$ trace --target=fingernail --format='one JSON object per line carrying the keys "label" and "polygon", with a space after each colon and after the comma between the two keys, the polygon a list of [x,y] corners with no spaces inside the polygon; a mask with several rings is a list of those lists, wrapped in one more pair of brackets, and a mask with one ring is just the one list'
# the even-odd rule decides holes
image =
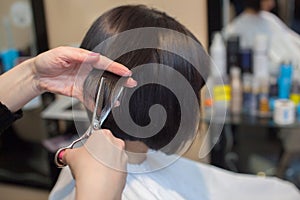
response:
{"label": "fingernail", "polygon": [[137,80],[136,82],[133,78],[129,78],[127,82],[127,84],[131,87],[136,87],[137,85]]}
{"label": "fingernail", "polygon": [[129,70],[127,71],[125,71],[123,75],[126,76],[131,76],[132,74],[133,73]]}
{"label": "fingernail", "polygon": [[61,160],[63,160],[63,156],[65,152],[66,151],[61,151],[58,155],[59,160],[63,161]]}
{"label": "fingernail", "polygon": [[88,55],[91,56],[99,56],[101,54],[94,52],[92,52]]}

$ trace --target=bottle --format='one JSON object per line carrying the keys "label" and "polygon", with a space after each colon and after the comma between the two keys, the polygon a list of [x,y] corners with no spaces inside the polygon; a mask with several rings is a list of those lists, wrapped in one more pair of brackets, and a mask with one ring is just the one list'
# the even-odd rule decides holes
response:
{"label": "bottle", "polygon": [[269,75],[269,67],[268,48],[268,37],[265,35],[257,35],[255,38],[255,40],[253,48],[253,72],[254,76],[259,78],[262,77],[268,77]]}
{"label": "bottle", "polygon": [[256,116],[257,115],[258,103],[258,97],[260,85],[259,84],[258,78],[254,76],[253,78],[252,85],[252,90],[250,98],[250,112],[249,114],[253,116]]}
{"label": "bottle", "polygon": [[231,113],[235,115],[241,113],[242,105],[242,90],[241,73],[240,68],[236,67],[232,67],[230,70],[231,80]]}
{"label": "bottle", "polygon": [[300,103],[300,81],[299,74],[300,76],[300,71],[299,67],[295,67],[293,71],[292,80],[291,90],[290,95],[290,100],[293,101],[296,106]]}
{"label": "bottle", "polygon": [[269,107],[269,84],[268,77],[265,77],[260,79],[260,90],[258,104],[259,116],[261,117],[265,117],[269,116],[270,112]]}
{"label": "bottle", "polygon": [[231,90],[228,77],[225,73],[225,75],[223,75],[222,79],[215,77],[214,76],[213,83],[213,98],[214,112],[215,116],[217,116],[218,118],[219,114],[217,113],[221,113],[220,117],[221,115],[222,117],[224,112],[228,113],[227,112],[230,106],[231,96]]}
{"label": "bottle", "polygon": [[211,47],[210,48],[210,54],[212,59],[214,63],[215,64],[211,66],[212,71],[211,72],[212,77],[213,76],[224,76],[222,75],[226,74],[226,49],[222,36],[218,31],[214,36]]}
{"label": "bottle", "polygon": [[231,73],[230,72],[230,68],[239,65],[239,60],[240,44],[240,40],[239,36],[237,36],[233,35],[229,37],[227,41],[227,74]]}
{"label": "bottle", "polygon": [[300,87],[299,83],[297,79],[294,79],[292,82],[291,90],[290,95],[290,100],[294,102],[295,105],[298,105],[300,101]]}
{"label": "bottle", "polygon": [[252,84],[253,78],[252,74],[248,73],[244,73],[243,76],[243,82],[242,80],[243,86],[243,113],[248,114],[251,112],[251,102],[252,88]]}
{"label": "bottle", "polygon": [[269,108],[271,112],[273,112],[275,107],[275,100],[279,99],[278,98],[278,88],[277,79],[275,77],[271,76],[269,82]]}
{"label": "bottle", "polygon": [[291,86],[292,78],[292,74],[293,68],[292,70],[292,65],[290,64],[283,63],[280,67],[280,72],[278,80],[278,91],[279,89],[278,97],[281,99],[289,99]]}
{"label": "bottle", "polygon": [[[227,112],[229,106],[230,100],[230,88],[228,78],[226,72],[226,49],[222,36],[218,31],[214,36],[214,37],[210,50],[211,57],[213,62],[211,66],[211,77],[212,83],[210,87],[212,88],[213,98],[213,113],[217,118],[219,113],[222,113]],[[209,99],[204,103],[207,105],[207,113],[211,109],[210,105],[211,103]]]}
{"label": "bottle", "polygon": [[4,72],[6,72],[13,68],[16,64],[16,62],[19,57],[19,51],[18,51],[15,49],[10,49],[3,51],[1,55],[2,59],[2,63]]}
{"label": "bottle", "polygon": [[300,119],[300,104],[298,104],[296,108],[296,119],[299,123]]}
{"label": "bottle", "polygon": [[241,48],[240,53],[240,62],[239,62],[241,67],[242,73],[242,74],[247,73],[252,74],[253,72],[253,63],[252,65],[253,56],[252,49],[248,48],[244,47],[246,48]]}
{"label": "bottle", "polygon": [[2,65],[2,61],[1,54],[0,52],[0,76],[3,72],[4,74],[4,69]]}

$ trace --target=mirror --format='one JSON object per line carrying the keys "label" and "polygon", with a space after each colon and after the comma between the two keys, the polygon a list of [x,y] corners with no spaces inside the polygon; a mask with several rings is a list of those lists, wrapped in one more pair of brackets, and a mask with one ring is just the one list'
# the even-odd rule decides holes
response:
{"label": "mirror", "polygon": [[[207,1],[208,7],[208,15],[209,37],[209,43],[211,44],[213,33],[222,29],[225,19],[223,17],[229,13],[228,19],[231,20],[237,15],[241,13],[244,9],[243,0],[211,0]],[[286,25],[296,32],[300,34],[300,0],[263,0],[267,6],[271,6],[268,10],[273,13],[279,17]],[[225,12],[227,8],[229,11]],[[270,4],[274,4],[274,7]]]}

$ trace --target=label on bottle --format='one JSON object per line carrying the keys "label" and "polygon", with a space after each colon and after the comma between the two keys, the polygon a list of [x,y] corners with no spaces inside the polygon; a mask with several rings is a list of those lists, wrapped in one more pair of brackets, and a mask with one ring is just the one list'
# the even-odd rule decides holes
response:
{"label": "label on bottle", "polygon": [[230,101],[231,99],[231,89],[229,85],[218,85],[213,88],[214,98],[215,101]]}

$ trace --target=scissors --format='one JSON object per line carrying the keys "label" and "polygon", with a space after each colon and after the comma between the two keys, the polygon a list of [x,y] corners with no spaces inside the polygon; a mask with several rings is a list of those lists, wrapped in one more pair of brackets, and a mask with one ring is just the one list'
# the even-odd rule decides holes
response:
{"label": "scissors", "polygon": [[70,149],[74,148],[74,145],[88,138],[94,131],[99,130],[100,130],[103,123],[114,106],[124,89],[123,85],[115,85],[114,89],[110,90],[107,87],[107,85],[111,84],[112,81],[107,78],[102,76],[100,80],[95,106],[92,117],[92,121],[89,128],[82,136],[75,140],[69,145],[65,147],[58,149],[55,155],[54,160],[55,163],[58,168],[62,168],[66,166],[66,164],[62,162],[62,157],[63,153],[66,149]]}

